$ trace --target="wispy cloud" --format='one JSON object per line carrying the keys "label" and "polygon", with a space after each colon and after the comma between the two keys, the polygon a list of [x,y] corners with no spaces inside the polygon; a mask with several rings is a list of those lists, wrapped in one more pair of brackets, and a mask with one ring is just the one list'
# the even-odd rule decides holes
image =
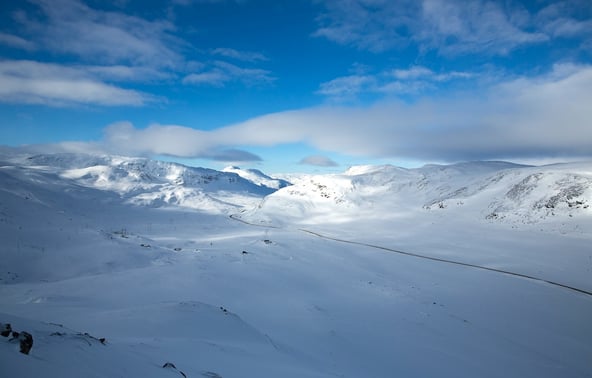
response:
{"label": "wispy cloud", "polygon": [[422,6],[422,25],[419,30],[418,39],[425,49],[436,49],[445,54],[489,53],[496,55],[505,55],[519,46],[547,41],[550,37],[539,31],[529,31],[529,26],[522,17],[516,16],[515,13],[524,11],[521,9],[505,7],[498,2],[478,0],[464,1],[424,0]]}
{"label": "wispy cloud", "polygon": [[176,75],[172,72],[159,70],[153,67],[142,66],[110,65],[101,66],[93,65],[79,65],[78,68],[102,80],[121,82],[156,82],[173,79]]}
{"label": "wispy cloud", "polygon": [[38,15],[31,13],[18,13],[17,20],[22,26],[27,34],[36,41],[38,45],[51,52],[75,55],[83,61],[107,64],[121,64],[160,67],[175,67],[183,60],[182,56],[177,50],[184,42],[173,35],[175,26],[166,20],[149,21],[138,17],[117,12],[96,10],[77,0],[31,0],[42,12]]}
{"label": "wispy cloud", "polygon": [[37,49],[34,43],[30,41],[15,35],[6,33],[0,32],[0,45],[4,45],[24,50],[31,51]]}
{"label": "wispy cloud", "polygon": [[231,79],[229,75],[223,71],[218,69],[215,69],[204,72],[192,73],[184,77],[182,81],[184,85],[185,84],[202,85],[208,86],[221,87]]}
{"label": "wispy cloud", "polygon": [[248,86],[271,84],[275,79],[271,72],[267,70],[256,68],[248,68],[242,67],[223,61],[215,61],[208,65],[202,67],[202,71],[189,74],[183,78],[183,83],[187,84],[202,85],[220,87],[224,86],[230,82],[240,82]]}
{"label": "wispy cloud", "polygon": [[[30,52],[41,53],[46,62],[29,59],[17,73],[12,61],[4,62],[2,77],[1,101],[56,106],[80,104],[107,106],[112,105],[144,105],[155,98],[139,91],[121,88],[121,83],[134,84],[173,84],[177,83],[223,87],[233,82],[248,86],[252,86],[272,83],[275,79],[271,72],[257,67],[243,67],[245,63],[255,64],[267,60],[261,53],[234,50],[230,48],[220,48],[212,50],[198,50],[187,41],[177,36],[177,27],[166,19],[149,20],[117,10],[101,10],[93,7],[80,0],[29,0],[36,12],[15,11],[13,18],[20,34],[5,33],[0,26],[0,44]],[[189,59],[192,53],[198,55],[200,51],[208,57],[201,62]],[[237,61],[241,64],[226,63],[223,58]],[[63,61],[71,61],[74,56],[76,63],[64,64]],[[48,71],[46,76],[39,74],[42,70]]]}
{"label": "wispy cloud", "polygon": [[327,82],[321,83],[317,93],[338,101],[355,100],[360,94],[369,93],[388,95],[398,95],[421,94],[428,90],[435,89],[437,85],[470,78],[473,78],[478,75],[474,73],[453,71],[437,73],[423,66],[413,66],[406,69],[387,69],[375,74],[367,73],[360,75],[350,75],[336,78]]}
{"label": "wispy cloud", "polygon": [[299,164],[305,165],[309,165],[323,167],[334,167],[340,165],[328,157],[321,155],[312,155],[310,156],[304,157],[304,158],[300,160]]}
{"label": "wispy cloud", "polygon": [[340,44],[355,46],[360,49],[378,52],[415,44],[422,51],[434,50],[444,55],[486,54],[491,55],[505,55],[521,46],[542,43],[557,37],[567,37],[587,35],[589,40],[591,34],[590,19],[581,19],[574,13],[586,7],[574,6],[574,1],[562,1],[554,3],[536,13],[530,12],[520,5],[512,2],[501,2],[485,0],[404,0],[395,2],[386,0],[350,0],[344,1],[328,0],[324,2],[325,10],[318,19],[319,27],[313,35],[326,38]]}
{"label": "wispy cloud", "polygon": [[266,61],[269,59],[264,55],[258,52],[244,51],[240,51],[230,48],[216,48],[211,51],[211,54],[246,62],[253,62]]}
{"label": "wispy cloud", "polygon": [[585,40],[590,41],[592,38],[592,26],[591,11],[588,12],[588,15],[582,13],[582,9],[590,9],[590,4],[585,0],[573,0],[571,1],[556,1],[543,8],[535,17],[535,24],[542,29],[548,34],[554,37],[584,37]]}
{"label": "wispy cloud", "polygon": [[397,79],[401,80],[416,79],[422,77],[429,77],[434,75],[433,71],[425,67],[419,66],[415,66],[408,69],[394,69],[392,72],[392,76]]}
{"label": "wispy cloud", "polygon": [[[175,26],[164,20],[150,21],[134,16],[115,11],[104,11],[95,9],[78,0],[30,0],[35,11],[17,11],[12,14],[19,35],[0,33],[0,43],[34,53],[36,59],[22,60],[8,60],[0,62],[0,101],[4,102],[58,106],[88,105],[109,106],[140,106],[156,101],[156,97],[137,90],[122,88],[121,83],[151,83],[173,79],[176,71],[186,65],[180,51],[186,43],[174,36]],[[76,63],[62,63],[71,60],[76,57]]]}
{"label": "wispy cloud", "polygon": [[62,106],[80,104],[93,104],[105,106],[139,106],[156,100],[153,96],[137,91],[122,88],[102,82],[91,75],[84,68],[68,67],[61,65],[43,63],[32,61],[13,61],[0,61],[0,101],[12,103],[40,104],[54,106]]}
{"label": "wispy cloud", "polygon": [[232,148],[237,143],[246,146],[270,146],[288,143],[307,143],[321,150],[338,152],[343,154],[373,157],[394,157],[421,160],[463,160],[472,159],[521,158],[544,156],[592,156],[592,130],[589,126],[592,110],[589,105],[592,101],[592,66],[558,65],[549,73],[536,77],[523,77],[485,88],[475,97],[471,92],[452,95],[448,98],[435,100],[428,98],[412,103],[405,103],[391,100],[368,107],[349,108],[328,106],[271,114],[234,125],[210,131],[202,131],[180,126],[153,125],[145,129],[137,129],[129,124],[112,126],[107,131],[105,142],[122,153],[147,151],[157,154],[168,154],[180,156],[203,156],[213,150]]}
{"label": "wispy cloud", "polygon": [[269,84],[276,80],[270,71],[262,69],[256,68],[248,68],[242,67],[232,64],[225,62],[219,61],[215,63],[215,66],[231,75],[231,77],[235,78],[248,85],[265,84]]}
{"label": "wispy cloud", "polygon": [[340,44],[353,45],[363,50],[382,51],[407,44],[411,31],[409,27],[414,21],[413,19],[419,11],[417,2],[410,0],[405,0],[396,2],[390,2],[386,0],[348,0],[344,1],[332,0],[326,0],[324,4],[326,11],[318,17],[319,27],[313,35],[319,37],[323,37]]}
{"label": "wispy cloud", "polygon": [[235,2],[239,3],[247,0],[171,0],[172,3],[176,5],[184,6],[188,6],[193,4],[208,3],[216,3]]}
{"label": "wispy cloud", "polygon": [[374,76],[366,75],[350,75],[336,78],[327,82],[321,83],[317,93],[326,96],[339,99],[350,99],[354,98],[359,94],[373,89],[376,85],[376,79]]}

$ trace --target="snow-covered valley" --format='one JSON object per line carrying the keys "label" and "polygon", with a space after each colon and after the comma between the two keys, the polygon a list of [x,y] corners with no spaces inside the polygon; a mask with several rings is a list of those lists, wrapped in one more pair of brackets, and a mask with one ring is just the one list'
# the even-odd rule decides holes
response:
{"label": "snow-covered valley", "polygon": [[427,377],[592,377],[592,230],[592,163],[581,163],[536,167],[497,162],[480,162],[406,169],[390,166],[352,168],[340,175],[301,176],[290,184],[253,170],[230,167],[222,172],[142,159],[66,154],[33,156],[6,151],[0,158],[0,322],[33,335],[34,343],[29,355],[19,353],[17,340],[0,337],[0,376],[169,377]]}

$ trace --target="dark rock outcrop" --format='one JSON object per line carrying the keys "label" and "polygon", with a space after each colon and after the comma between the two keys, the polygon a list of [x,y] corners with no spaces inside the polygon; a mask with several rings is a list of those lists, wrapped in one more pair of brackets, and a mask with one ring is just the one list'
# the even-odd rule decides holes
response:
{"label": "dark rock outcrop", "polygon": [[9,323],[3,324],[5,323],[0,323],[0,335],[4,337],[9,337],[12,331],[11,323],[10,325]]}
{"label": "dark rock outcrop", "polygon": [[184,377],[186,378],[186,374],[179,370],[178,370],[174,364],[170,362],[167,362],[161,367],[165,368],[172,369],[178,372]]}

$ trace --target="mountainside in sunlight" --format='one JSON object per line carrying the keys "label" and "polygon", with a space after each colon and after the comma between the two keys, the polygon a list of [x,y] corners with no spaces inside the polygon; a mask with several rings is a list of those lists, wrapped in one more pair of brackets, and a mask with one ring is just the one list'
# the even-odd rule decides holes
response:
{"label": "mountainside in sunlight", "polygon": [[[258,182],[254,183],[235,174],[146,159],[78,154],[61,154],[31,155],[5,154],[0,159],[0,236],[6,253],[0,266],[0,282],[16,282],[33,279],[53,280],[106,271],[116,271],[149,264],[182,245],[168,245],[158,248],[151,242],[139,239],[135,245],[152,245],[150,257],[146,255],[146,247],[129,249],[129,236],[164,223],[167,228],[176,228],[175,222],[170,220],[166,212],[143,213],[145,208],[166,209],[174,208],[191,210],[214,215],[225,215],[235,213],[244,206],[253,207],[266,195],[276,190]],[[137,229],[137,218],[142,218],[146,225]],[[50,266],[59,266],[59,269],[46,269]]]}
{"label": "mountainside in sunlight", "polygon": [[469,162],[450,165],[428,165],[415,169],[407,169],[391,166],[355,166],[340,174],[307,177],[266,197],[257,210],[243,216],[253,220],[279,222],[288,219],[305,223],[346,221],[359,218],[391,219],[431,212],[453,216],[467,216],[479,220],[505,222],[513,224],[536,223],[552,219],[575,223],[581,220],[588,222],[592,215],[592,163],[561,164],[537,167],[519,165],[503,162]]}
{"label": "mountainside in sunlight", "polygon": [[[461,216],[489,222],[499,222],[517,225],[553,221],[568,222],[578,229],[580,221],[587,222],[592,215],[592,163],[559,164],[539,167],[518,165],[505,162],[471,162],[448,165],[428,165],[412,170],[389,165],[379,166],[354,166],[341,174],[319,175],[303,175],[291,184],[284,180],[273,178],[257,170],[228,167],[220,171],[140,158],[75,154],[70,153],[4,157],[3,172],[5,184],[15,181],[13,191],[22,192],[27,185],[40,186],[42,191],[55,185],[71,185],[67,192],[74,192],[77,186],[95,189],[126,203],[154,207],[169,205],[191,208],[214,213],[230,214],[243,211],[243,218],[259,222],[282,222],[289,220],[305,223],[326,222],[342,222],[357,218],[390,219],[432,213],[456,217]],[[21,195],[35,198],[34,189],[28,194]]]}
{"label": "mountainside in sunlight", "polygon": [[[358,166],[338,175],[292,175],[294,185],[274,189],[286,184],[257,171],[229,168],[223,172],[137,158],[75,154],[32,155],[2,152],[0,147],[0,362],[0,377],[196,377],[225,378],[490,377],[590,377],[592,290],[590,164],[576,164],[534,167],[485,162],[406,169],[389,166]],[[20,351],[27,334],[34,341],[28,355]],[[541,227],[551,219],[566,224],[561,228]],[[533,227],[514,227],[519,222],[535,222]]]}
{"label": "mountainside in sunlight", "polygon": [[11,167],[30,172],[20,178],[26,181],[26,177],[37,175],[46,177],[42,180],[56,180],[118,194],[126,203],[150,206],[175,205],[213,212],[230,212],[241,206],[257,201],[262,197],[273,192],[279,187],[287,185],[288,183],[265,176],[266,180],[251,180],[233,172],[222,172],[210,169],[190,167],[179,164],[139,158],[62,153],[63,154],[47,154],[13,158],[3,164],[6,172]]}
{"label": "mountainside in sunlight", "polygon": [[258,185],[269,188],[278,189],[291,185],[291,183],[285,180],[271,177],[265,174],[259,170],[253,169],[242,169],[239,167],[234,166],[230,166],[223,169],[222,171],[225,172],[235,173],[241,177]]}

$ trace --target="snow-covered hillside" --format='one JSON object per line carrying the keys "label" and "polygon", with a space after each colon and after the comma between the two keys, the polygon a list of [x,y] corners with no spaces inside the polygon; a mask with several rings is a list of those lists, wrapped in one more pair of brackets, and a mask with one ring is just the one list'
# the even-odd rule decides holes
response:
{"label": "snow-covered hillside", "polygon": [[278,189],[291,185],[288,181],[281,179],[273,178],[256,169],[242,169],[238,167],[234,166],[230,166],[223,169],[223,172],[228,172],[235,173],[241,177],[249,181],[261,186],[269,188]]}
{"label": "snow-covered hillside", "polygon": [[63,153],[38,155],[10,159],[9,165],[15,165],[29,168],[41,174],[54,174],[65,180],[70,180],[76,184],[109,192],[116,193],[130,203],[149,206],[175,205],[218,213],[226,213],[234,211],[239,207],[252,204],[264,196],[275,191],[278,187],[288,185],[288,183],[268,177],[266,181],[244,178],[234,172],[222,172],[209,169],[190,167],[174,163],[150,160],[148,159]]}
{"label": "snow-covered hillside", "polygon": [[[429,165],[416,169],[407,169],[390,166],[355,166],[342,174],[311,176],[268,196],[258,209],[247,216],[252,221],[282,222],[286,220],[307,224],[348,222],[353,219],[390,219],[410,216],[414,218],[430,211],[453,217],[459,215],[473,217],[476,222],[483,220],[508,223],[513,225],[539,223],[547,221],[569,222],[582,232],[592,232],[589,228],[592,215],[592,163],[578,163],[536,167],[523,166],[502,162],[472,162],[445,166]],[[281,219],[274,219],[275,214],[281,214]]]}
{"label": "snow-covered hillside", "polygon": [[28,356],[19,352],[19,338],[0,336],[0,376],[39,377],[288,377],[559,377],[591,377],[592,335],[592,235],[589,231],[590,173],[589,164],[526,168],[505,163],[473,163],[450,166],[427,166],[413,171],[394,167],[354,167],[341,175],[307,176],[277,191],[264,175],[246,176],[142,159],[68,154],[38,155],[6,153],[0,160],[0,332],[9,324],[13,331],[31,333],[34,343]]}

